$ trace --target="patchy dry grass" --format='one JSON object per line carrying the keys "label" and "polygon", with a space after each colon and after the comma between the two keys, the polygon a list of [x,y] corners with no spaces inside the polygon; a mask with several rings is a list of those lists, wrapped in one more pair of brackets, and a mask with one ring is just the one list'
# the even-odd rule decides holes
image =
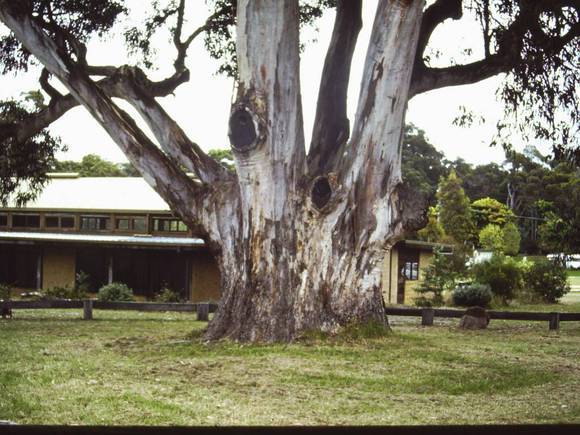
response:
{"label": "patchy dry grass", "polygon": [[336,338],[309,336],[291,345],[244,345],[233,343],[204,344],[199,337],[205,323],[195,322],[191,314],[95,311],[95,321],[81,321],[79,310],[18,310],[14,320],[0,321],[0,418],[28,424],[195,425],[388,424],[580,423],[580,323],[563,321],[560,332],[549,332],[545,323],[493,321],[488,331],[468,332],[456,330],[457,320],[436,319],[436,326],[424,329],[415,318],[391,317],[392,334],[355,331]]}

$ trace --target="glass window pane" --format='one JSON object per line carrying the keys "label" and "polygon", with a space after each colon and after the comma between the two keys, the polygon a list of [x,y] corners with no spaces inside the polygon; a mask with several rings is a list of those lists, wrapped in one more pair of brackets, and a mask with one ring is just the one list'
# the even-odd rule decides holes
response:
{"label": "glass window pane", "polygon": [[116,228],[122,230],[129,230],[129,222],[130,222],[128,218],[123,218],[121,219],[117,219],[116,222]]}
{"label": "glass window pane", "polygon": [[26,225],[26,216],[24,215],[13,215],[12,218],[12,222],[14,227],[25,227]]}
{"label": "glass window pane", "polygon": [[145,232],[146,230],[146,222],[145,218],[137,218],[133,219],[133,230],[137,232]]}
{"label": "glass window pane", "polygon": [[74,228],[75,222],[74,217],[70,216],[65,216],[60,218],[61,222],[61,227],[64,228]]}
{"label": "glass window pane", "polygon": [[45,217],[45,226],[48,228],[58,228],[59,226],[59,218],[55,216],[49,216]]}
{"label": "glass window pane", "polygon": [[187,231],[187,227],[184,222],[180,221],[178,223],[178,231],[182,231],[183,232]]}
{"label": "glass window pane", "polygon": [[6,215],[0,215],[0,226],[4,227],[7,226],[8,222],[8,216]]}
{"label": "glass window pane", "polygon": [[40,215],[13,215],[13,227],[18,227],[39,228],[40,226]]}
{"label": "glass window pane", "polygon": [[33,228],[39,228],[40,226],[40,216],[38,215],[28,215],[27,218],[27,226]]}
{"label": "glass window pane", "polygon": [[99,230],[103,230],[108,229],[109,225],[108,224],[109,219],[108,218],[100,217],[102,218],[97,218],[98,222],[98,228]]}

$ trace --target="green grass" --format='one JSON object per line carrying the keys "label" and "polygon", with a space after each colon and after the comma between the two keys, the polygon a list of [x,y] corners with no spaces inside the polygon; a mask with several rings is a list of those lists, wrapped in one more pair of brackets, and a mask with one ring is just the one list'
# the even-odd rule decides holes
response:
{"label": "green grass", "polygon": [[17,310],[13,320],[0,320],[0,419],[29,424],[156,425],[427,424],[552,423],[580,423],[580,323],[563,321],[559,332],[549,332],[546,322],[520,322],[492,321],[488,330],[476,332],[459,331],[456,319],[437,319],[434,327],[422,328],[418,318],[392,317],[390,334],[375,328],[355,328],[336,338],[310,334],[295,344],[248,345],[225,342],[207,345],[200,339],[204,323],[194,321],[192,314],[95,311],[95,321],[82,321],[80,310]]}

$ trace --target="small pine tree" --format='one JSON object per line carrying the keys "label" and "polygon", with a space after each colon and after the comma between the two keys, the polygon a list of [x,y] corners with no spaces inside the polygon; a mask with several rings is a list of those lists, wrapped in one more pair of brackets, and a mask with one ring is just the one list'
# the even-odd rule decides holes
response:
{"label": "small pine tree", "polygon": [[428,221],[426,226],[422,229],[417,232],[419,240],[435,243],[433,242],[440,242],[444,239],[445,234],[442,227],[437,218],[437,211],[436,207],[430,207],[428,213]]}
{"label": "small pine tree", "polygon": [[461,252],[456,252],[449,254],[444,254],[441,250],[436,248],[434,251],[433,261],[423,271],[424,275],[424,279],[415,291],[421,295],[415,299],[415,304],[421,306],[437,306],[443,304],[443,293],[454,288],[457,282],[464,274],[466,270],[465,265],[465,258]]}
{"label": "small pine tree", "polygon": [[453,238],[457,244],[457,249],[464,251],[469,251],[473,245],[473,242],[476,236],[469,199],[461,186],[461,181],[457,176],[453,169],[447,178],[441,178],[438,188],[437,194],[439,213],[439,221],[445,233]]}

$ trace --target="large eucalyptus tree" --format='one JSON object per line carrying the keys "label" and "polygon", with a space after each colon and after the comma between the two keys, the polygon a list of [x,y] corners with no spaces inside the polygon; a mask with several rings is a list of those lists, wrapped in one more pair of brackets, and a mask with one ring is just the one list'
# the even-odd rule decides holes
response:
{"label": "large eucalyptus tree", "polygon": [[[221,267],[222,291],[221,305],[207,332],[208,340],[226,337],[242,340],[290,340],[307,329],[335,330],[348,322],[386,321],[382,305],[380,265],[385,253],[405,231],[423,222],[422,204],[412,187],[401,184],[401,140],[407,103],[414,95],[441,87],[469,84],[503,72],[509,73],[502,95],[517,108],[541,103],[536,111],[537,133],[546,137],[573,137],[573,130],[558,128],[554,121],[564,111],[577,123],[578,24],[579,0],[435,0],[426,5],[422,0],[379,0],[366,57],[356,115],[351,127],[346,115],[346,92],[354,48],[361,25],[361,0],[337,1],[334,27],[321,80],[313,135],[306,153],[300,93],[300,23],[310,21],[325,7],[333,7],[333,1],[216,0],[211,3],[214,11],[204,26],[185,36],[182,28],[187,12],[185,0],[167,1],[142,28],[127,32],[129,44],[147,56],[150,36],[156,28],[169,25],[177,55],[172,76],[154,82],[137,66],[96,66],[86,62],[86,40],[107,32],[125,11],[122,1],[112,0],[0,0],[0,19],[11,31],[0,43],[0,59],[6,71],[27,68],[32,56],[44,67],[38,81],[51,99],[47,107],[33,113],[11,113],[0,126],[3,148],[16,155],[21,150],[38,148],[38,133],[79,103],[99,122],[149,184],[165,199],[175,213],[205,239]],[[236,168],[233,174],[207,156],[168,115],[157,99],[173,92],[189,78],[186,56],[193,39],[203,34],[212,55],[224,57],[224,71],[237,75],[237,90],[229,121],[229,133]],[[460,19],[465,9],[480,19],[484,55],[469,64],[431,68],[425,53],[434,30],[447,19]],[[113,100],[113,96],[129,102],[150,127],[157,144]],[[69,95],[61,95],[50,82],[56,78],[69,90]],[[10,179],[11,160],[7,157],[2,180]],[[195,172],[198,182],[188,177],[186,171]],[[231,41],[235,24],[235,54]]]}

